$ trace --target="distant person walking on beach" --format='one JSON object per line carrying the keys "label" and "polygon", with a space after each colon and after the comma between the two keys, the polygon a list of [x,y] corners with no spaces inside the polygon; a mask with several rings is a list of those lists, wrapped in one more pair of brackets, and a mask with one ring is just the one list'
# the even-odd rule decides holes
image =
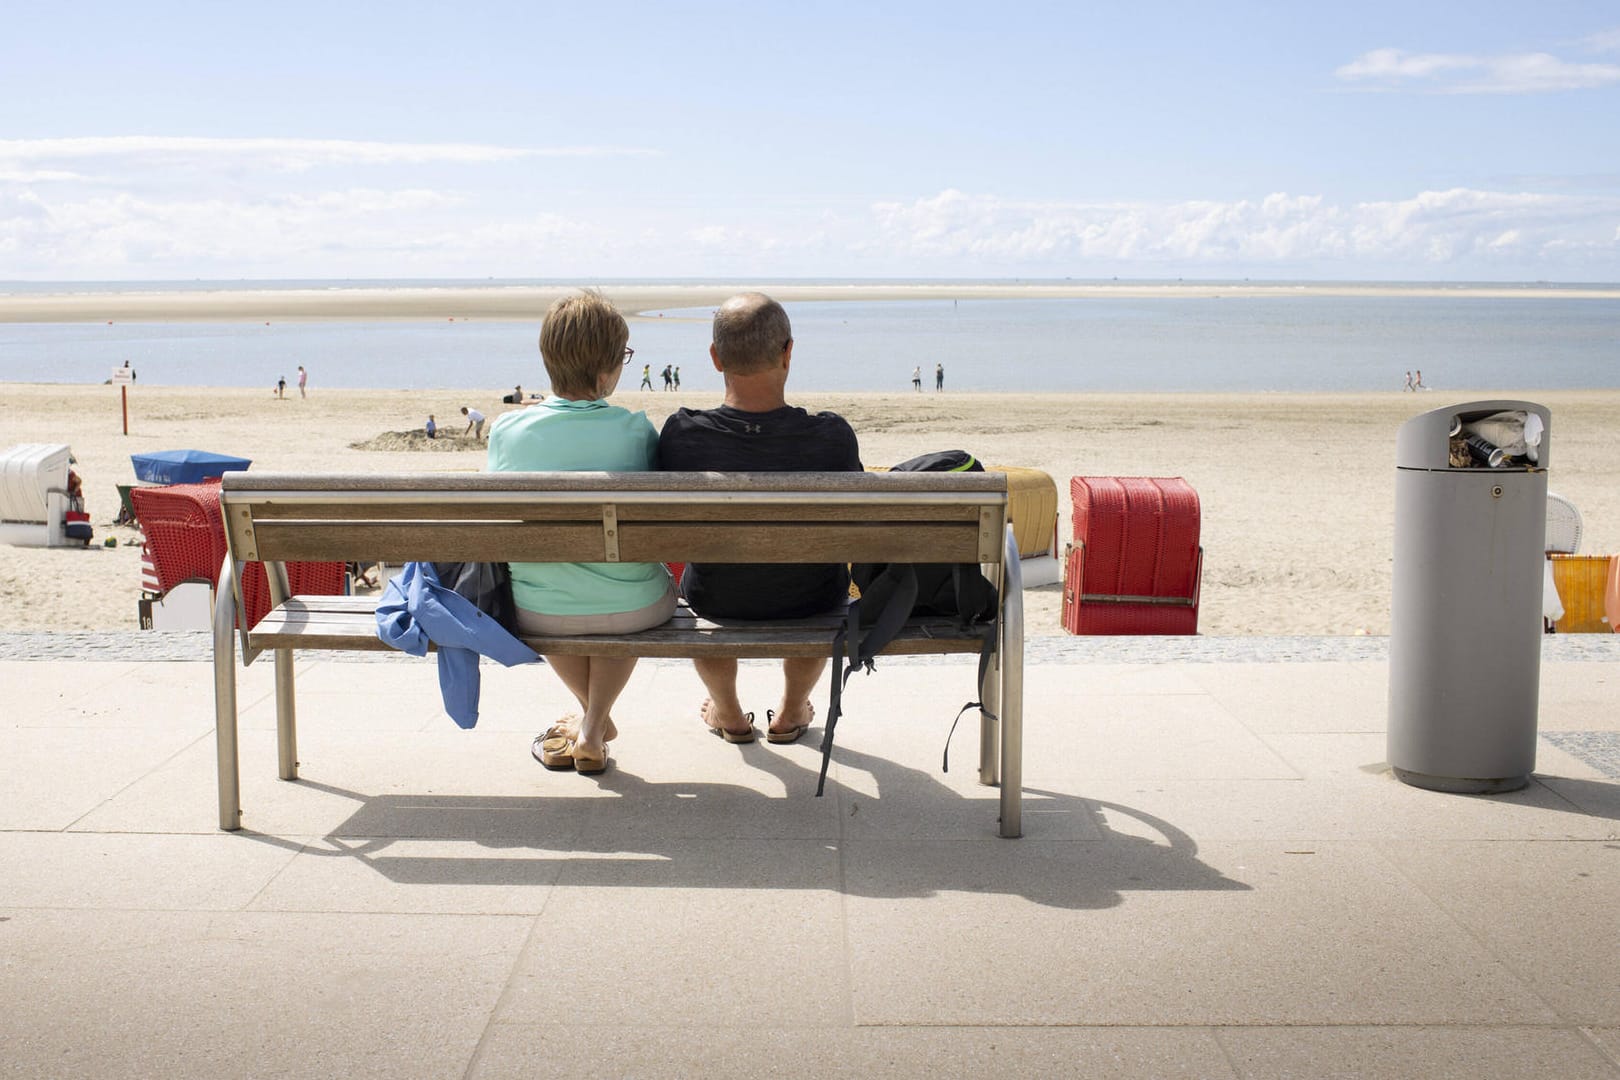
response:
{"label": "distant person walking on beach", "polygon": [[675,366],[675,389],[679,390],[681,387],[681,365],[677,364]]}
{"label": "distant person walking on beach", "polygon": [[920,365],[915,367],[912,373],[912,381],[915,393],[921,391],[922,382]]}
{"label": "distant person walking on beach", "polygon": [[1415,379],[1413,385],[1414,391],[1420,391],[1426,389],[1423,383],[1421,368],[1415,372]]}
{"label": "distant person walking on beach", "polygon": [[1409,370],[1405,374],[1405,383],[1402,391],[1414,391],[1413,373]]}
{"label": "distant person walking on beach", "polygon": [[650,372],[650,364],[644,364],[642,376],[640,385],[637,389],[645,389],[650,391],[654,389],[651,379]]}
{"label": "distant person walking on beach", "polygon": [[426,435],[428,439],[436,439],[437,426],[434,415],[429,414],[425,426]]}
{"label": "distant person walking on beach", "polygon": [[475,439],[481,439],[486,416],[478,410],[463,406],[460,412],[470,420],[464,435],[471,433]]}
{"label": "distant person walking on beach", "polygon": [[136,381],[136,373],[131,367],[130,361],[124,360],[123,367],[130,370],[130,381],[132,382]]}
{"label": "distant person walking on beach", "polygon": [[276,396],[280,399],[284,399],[286,382],[285,376],[278,376],[278,381],[276,387]]}
{"label": "distant person walking on beach", "polygon": [[943,363],[937,363],[935,375],[936,391],[942,391],[944,379]]}
{"label": "distant person walking on beach", "polygon": [[664,387],[666,393],[672,389],[672,366],[667,363],[661,374]]}
{"label": "distant person walking on beach", "polygon": [[297,384],[301,398],[306,398],[307,372],[303,365],[299,365],[298,369]]}

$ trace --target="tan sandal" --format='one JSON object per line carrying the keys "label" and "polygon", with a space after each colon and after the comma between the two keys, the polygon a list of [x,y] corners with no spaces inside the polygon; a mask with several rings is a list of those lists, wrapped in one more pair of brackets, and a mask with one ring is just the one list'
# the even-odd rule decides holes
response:
{"label": "tan sandal", "polygon": [[[540,734],[539,738],[546,739],[557,737],[570,738],[577,731],[581,717],[576,714],[569,714]],[[617,738],[619,733],[611,717],[607,721],[607,729],[603,739],[604,743],[613,741]]]}
{"label": "tan sandal", "polygon": [[797,742],[814,721],[815,713],[813,704],[807,702],[806,707],[809,715],[804,723],[782,731],[773,730],[769,725],[775,721],[774,710],[767,710],[767,723],[766,738],[769,743],[778,744],[788,744]]}
{"label": "tan sandal", "polygon": [[607,767],[607,755],[596,757],[582,754],[573,739],[565,736],[537,737],[532,746],[532,753],[541,764],[548,769],[556,771],[572,770],[586,775],[603,773]]}
{"label": "tan sandal", "polygon": [[754,726],[754,716],[752,712],[744,713],[743,717],[748,726],[745,731],[732,731],[722,726],[710,723],[706,709],[714,704],[711,698],[706,698],[700,709],[700,718],[708,730],[713,734],[723,738],[726,742],[736,744],[745,744],[754,742],[757,738],[757,731]]}

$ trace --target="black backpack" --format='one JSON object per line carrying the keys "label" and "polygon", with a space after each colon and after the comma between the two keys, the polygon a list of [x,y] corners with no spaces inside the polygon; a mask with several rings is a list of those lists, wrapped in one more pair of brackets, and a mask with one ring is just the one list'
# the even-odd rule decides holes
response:
{"label": "black backpack", "polygon": [[[842,688],[856,670],[873,671],[875,655],[894,638],[907,619],[913,616],[954,617],[962,628],[982,635],[978,684],[981,688],[996,638],[997,591],[976,563],[936,564],[853,564],[850,575],[861,596],[849,605],[845,627],[836,635],[833,646],[833,674],[828,715],[822,743],[822,762],[816,795],[822,795],[837,721],[841,713]],[[891,471],[983,472],[983,466],[968,452],[959,450],[926,454],[898,464]],[[962,707],[956,719],[968,708],[983,706],[976,700]],[[948,736],[943,768],[948,771]]]}

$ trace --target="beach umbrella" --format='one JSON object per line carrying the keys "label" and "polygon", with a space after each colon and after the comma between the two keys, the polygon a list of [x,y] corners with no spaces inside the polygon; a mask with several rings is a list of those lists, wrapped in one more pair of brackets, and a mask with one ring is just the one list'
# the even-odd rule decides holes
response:
{"label": "beach umbrella", "polygon": [[163,485],[200,482],[206,479],[221,477],[224,472],[245,470],[252,464],[250,459],[192,449],[181,449],[130,455],[137,479],[142,482]]}

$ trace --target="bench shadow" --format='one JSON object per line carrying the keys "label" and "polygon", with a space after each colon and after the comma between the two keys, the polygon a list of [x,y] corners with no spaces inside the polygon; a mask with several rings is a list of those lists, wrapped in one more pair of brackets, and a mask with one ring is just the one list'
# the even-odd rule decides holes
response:
{"label": "bench shadow", "polygon": [[[828,781],[826,799],[838,801],[838,813],[802,807],[814,798],[815,771],[760,746],[756,751],[738,762],[779,776],[788,794],[768,794],[741,784],[674,781],[651,782],[617,767],[597,780],[599,791],[585,797],[558,795],[520,797],[394,793],[374,796],[304,778],[297,785],[354,801],[356,809],[317,843],[245,831],[244,836],[313,856],[355,859],[400,885],[583,886],[627,888],[838,889],[847,895],[886,898],[924,898],[948,891],[1008,895],[1053,908],[1088,909],[1117,906],[1128,891],[1245,891],[1251,886],[1227,877],[1199,859],[1196,840],[1168,821],[1124,805],[1025,786],[1023,839],[995,838],[996,788],[984,788],[984,797],[967,798],[920,770],[841,747],[834,753],[841,769],[868,772],[879,790],[896,792],[914,816],[976,824],[983,830],[964,841],[933,829],[926,837],[889,836],[878,826],[852,836],[852,802],[883,804]],[[402,840],[467,843],[467,854],[415,855]],[[831,852],[837,871],[826,860],[758,854],[757,844]],[[763,821],[761,831],[704,835],[706,822]],[[734,856],[715,857],[714,840],[737,845]],[[1128,832],[1111,827],[1109,820],[1133,822]]]}

